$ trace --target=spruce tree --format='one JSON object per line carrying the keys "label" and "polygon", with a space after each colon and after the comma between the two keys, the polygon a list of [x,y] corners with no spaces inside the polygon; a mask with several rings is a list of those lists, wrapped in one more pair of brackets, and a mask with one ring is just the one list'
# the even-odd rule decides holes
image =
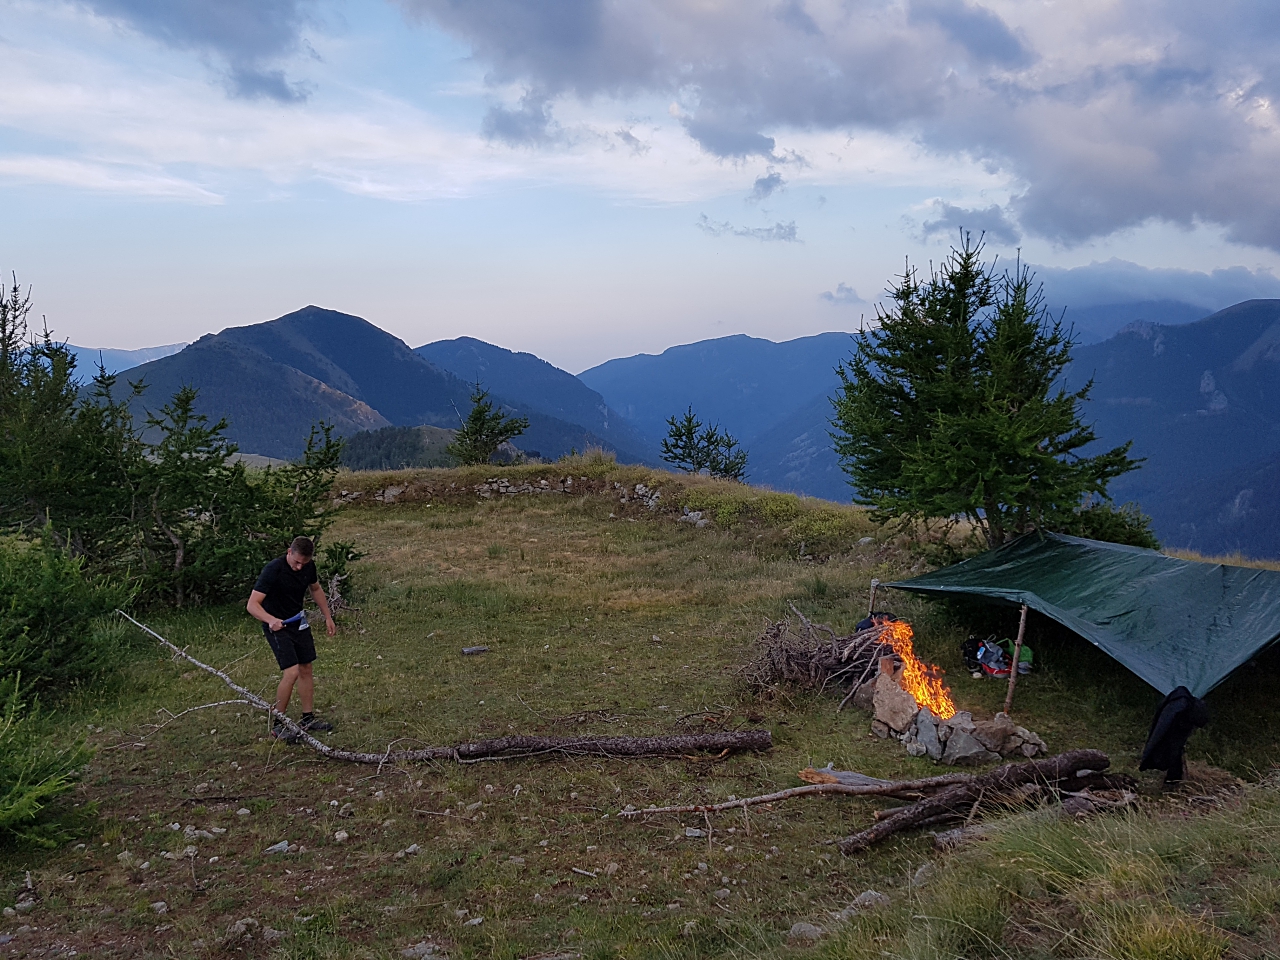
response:
{"label": "spruce tree", "polygon": [[1092,380],[1073,392],[1058,383],[1070,360],[1071,340],[1061,321],[1050,314],[1029,270],[1020,264],[1012,272],[997,276],[994,262],[984,263],[981,244],[965,234],[939,269],[923,282],[909,264],[891,294],[891,306],[877,311],[877,325],[860,333],[852,358],[837,369],[841,383],[833,400],[832,437],[858,502],[872,506],[878,519],[904,521],[968,518],[992,548],[1031,529],[1078,529],[1081,508],[1092,500],[1105,501],[1108,483],[1141,463],[1128,457],[1129,443],[1090,457],[1079,452],[1097,437],[1081,420],[1080,407],[1092,389]]}
{"label": "spruce tree", "polygon": [[489,393],[476,383],[470,398],[472,406],[467,417],[462,423],[452,443],[446,448],[446,452],[464,465],[484,464],[490,462],[500,445],[522,434],[531,424],[525,416],[506,416],[489,397]]}

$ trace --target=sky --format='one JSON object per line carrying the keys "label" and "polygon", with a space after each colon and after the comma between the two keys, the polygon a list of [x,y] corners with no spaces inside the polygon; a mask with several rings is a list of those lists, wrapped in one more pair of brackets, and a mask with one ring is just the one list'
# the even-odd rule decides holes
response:
{"label": "sky", "polygon": [[1169,0],[269,0],[0,0],[0,268],[26,288],[54,335],[88,347],[138,348],[193,339],[226,327],[265,321],[312,303],[360,315],[413,345],[465,335],[536,354],[574,373],[608,359],[736,332],[779,340],[860,326],[908,261],[926,270],[944,256],[962,228],[985,235],[989,255],[1032,264],[1057,308],[1151,299],[1186,300],[1211,311],[1250,297],[1280,297],[1280,20],[1268,2]]}

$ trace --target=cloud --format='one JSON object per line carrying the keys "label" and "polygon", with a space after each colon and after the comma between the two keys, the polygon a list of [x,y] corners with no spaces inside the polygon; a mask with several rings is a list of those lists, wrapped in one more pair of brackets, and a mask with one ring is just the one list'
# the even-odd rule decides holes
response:
{"label": "cloud", "polygon": [[467,44],[495,81],[546,91],[552,113],[563,104],[665,98],[679,103],[685,132],[712,156],[739,161],[755,157],[774,159],[798,132],[830,131],[863,136],[874,132],[913,141],[934,155],[983,164],[1001,176],[1013,195],[1001,222],[1017,221],[1021,231],[1069,245],[1157,221],[1186,226],[1220,224],[1229,240],[1280,249],[1280,46],[1280,17],[1255,0],[1227,0],[1211,5],[1185,0],[1140,0],[1094,4],[1022,4],[949,0],[802,0],[691,4],[684,0],[548,0],[533,4],[520,0],[398,0],[403,6]]}
{"label": "cloud", "polygon": [[1035,59],[998,15],[982,7],[956,0],[912,0],[909,6],[908,22],[915,25],[928,24],[936,26],[980,61],[1008,66],[1024,66]]}
{"label": "cloud", "polygon": [[650,145],[641,140],[632,133],[630,129],[623,128],[616,131],[614,136],[627,147],[634,156],[641,156],[649,152]]}
{"label": "cloud", "polygon": [[786,181],[777,172],[770,170],[767,174],[756,179],[748,199],[753,202],[759,202],[768,198],[775,192],[785,185]]}
{"label": "cloud", "polygon": [[231,94],[251,99],[266,98],[287,102],[305,100],[309,91],[304,85],[289,82],[281,69],[271,69],[271,64],[293,53],[300,46],[302,30],[311,21],[310,9],[316,0],[80,0],[97,14],[124,24],[171,47],[194,50],[222,61]]}
{"label": "cloud", "polygon": [[1280,279],[1266,269],[1252,270],[1239,266],[1205,272],[1173,268],[1150,268],[1115,258],[1074,268],[1032,267],[1038,281],[1042,282],[1049,303],[1081,308],[1127,302],[1158,300],[1182,301],[1214,311],[1244,300],[1262,298],[1280,298]]}
{"label": "cloud", "polygon": [[713,221],[703,213],[695,224],[699,229],[712,236],[730,235],[751,238],[762,241],[799,242],[795,221],[785,222],[778,222],[769,227],[758,228],[738,227],[728,222]]}
{"label": "cloud", "polygon": [[558,140],[559,128],[551,118],[546,97],[529,92],[521,98],[517,109],[509,109],[499,106],[491,107],[484,117],[481,126],[482,133],[487,139],[500,141],[512,146],[543,146]]}
{"label": "cloud", "polygon": [[1021,234],[1014,223],[1007,218],[1001,206],[993,204],[984,209],[966,209],[937,199],[932,203],[938,219],[924,221],[923,232],[926,237],[943,234],[955,239],[961,229],[976,235],[983,235],[996,242],[1013,245],[1021,239]]}
{"label": "cloud", "polygon": [[835,291],[825,291],[819,295],[820,299],[836,305],[852,306],[867,303],[858,295],[857,290],[840,281]]}

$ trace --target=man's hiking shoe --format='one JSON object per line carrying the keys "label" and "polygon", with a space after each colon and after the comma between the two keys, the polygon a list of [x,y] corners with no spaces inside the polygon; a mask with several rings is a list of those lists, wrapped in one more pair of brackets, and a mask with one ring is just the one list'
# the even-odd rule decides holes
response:
{"label": "man's hiking shoe", "polygon": [[284,743],[289,744],[297,743],[300,739],[300,735],[294,731],[277,722],[272,726],[270,734],[272,738]]}
{"label": "man's hiking shoe", "polygon": [[309,718],[304,717],[299,725],[306,731],[310,733],[332,731],[334,728],[332,724],[324,720],[313,717]]}

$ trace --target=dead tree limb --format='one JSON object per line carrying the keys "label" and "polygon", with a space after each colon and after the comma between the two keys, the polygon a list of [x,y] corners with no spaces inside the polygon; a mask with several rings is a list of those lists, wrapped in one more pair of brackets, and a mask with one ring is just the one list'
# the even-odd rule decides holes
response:
{"label": "dead tree limb", "polygon": [[1096,750],[1076,750],[1047,759],[1006,764],[989,773],[971,778],[894,812],[865,830],[839,841],[839,850],[847,855],[859,852],[895,833],[921,825],[925,821],[966,808],[986,793],[992,795],[1013,794],[1026,785],[1042,785],[1053,789],[1066,782],[1081,779],[1083,771],[1095,772],[1106,769],[1111,764],[1106,754]]}
{"label": "dead tree limb", "polygon": [[514,735],[448,746],[432,746],[416,749],[370,753],[344,750],[332,747],[315,738],[261,697],[236,683],[225,673],[196,659],[148,627],[122,611],[116,612],[158,641],[176,656],[219,678],[249,706],[272,715],[302,743],[328,759],[375,765],[436,761],[473,762],[484,759],[515,759],[550,753],[618,757],[672,756],[698,752],[718,753],[767,750],[773,746],[769,730],[747,730],[701,734],[646,737],[550,737]]}
{"label": "dead tree limb", "polygon": [[768,794],[738,799],[715,804],[674,806],[621,811],[619,816],[634,817],[658,814],[711,813],[780,801],[796,797],[822,795],[878,796],[887,797],[918,796],[931,790],[941,789],[972,778],[969,774],[955,774],[914,781],[876,781],[869,783],[850,784],[837,781],[825,781],[787,789]]}

